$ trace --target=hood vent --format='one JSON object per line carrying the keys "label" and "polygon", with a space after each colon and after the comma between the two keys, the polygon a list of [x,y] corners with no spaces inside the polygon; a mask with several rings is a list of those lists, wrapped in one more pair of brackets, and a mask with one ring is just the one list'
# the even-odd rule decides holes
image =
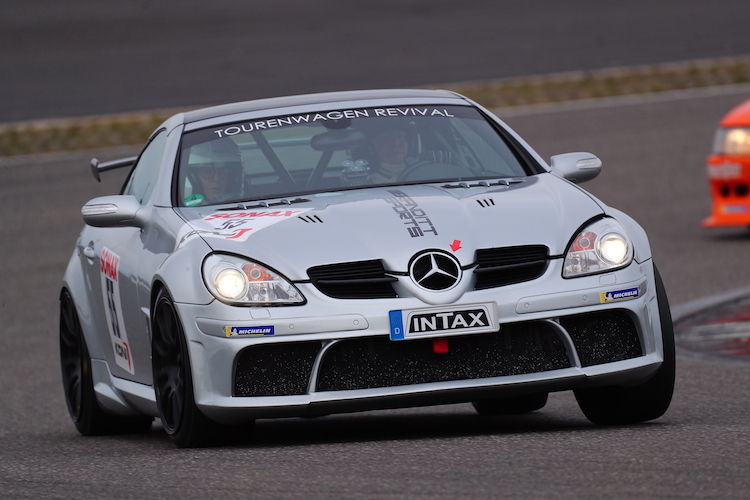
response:
{"label": "hood vent", "polygon": [[319,216],[315,215],[308,215],[304,216],[299,216],[298,218],[306,223],[323,223],[322,219]]}
{"label": "hood vent", "polygon": [[491,198],[487,198],[489,199],[485,199],[477,200],[477,201],[481,207],[486,208],[495,205],[494,200]]}

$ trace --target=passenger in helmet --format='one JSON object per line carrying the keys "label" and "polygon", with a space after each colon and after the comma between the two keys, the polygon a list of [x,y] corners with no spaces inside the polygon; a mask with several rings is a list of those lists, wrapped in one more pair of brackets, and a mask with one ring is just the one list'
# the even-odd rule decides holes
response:
{"label": "passenger in helmet", "polygon": [[185,206],[192,206],[222,203],[238,199],[242,195],[243,187],[243,174],[242,159],[237,145],[229,138],[224,138],[195,145],[190,150],[186,171],[190,187],[190,194],[185,199]]}

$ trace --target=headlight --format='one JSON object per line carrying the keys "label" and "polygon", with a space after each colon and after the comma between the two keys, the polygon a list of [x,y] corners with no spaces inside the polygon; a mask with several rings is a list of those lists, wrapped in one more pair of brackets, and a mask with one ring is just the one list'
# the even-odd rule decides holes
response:
{"label": "headlight", "polygon": [[612,218],[604,218],[593,223],[577,234],[566,251],[564,263],[563,277],[568,278],[581,276],[613,270],[629,265],[633,258],[633,251],[632,244],[621,224]]}
{"label": "headlight", "polygon": [[218,254],[214,254],[205,259],[203,266],[203,277],[208,290],[218,299],[229,304],[262,306],[303,304],[305,299],[294,285],[278,274],[260,264],[234,256]]}
{"label": "headlight", "polygon": [[714,154],[731,155],[750,155],[750,128],[721,128],[716,133],[714,144]]}

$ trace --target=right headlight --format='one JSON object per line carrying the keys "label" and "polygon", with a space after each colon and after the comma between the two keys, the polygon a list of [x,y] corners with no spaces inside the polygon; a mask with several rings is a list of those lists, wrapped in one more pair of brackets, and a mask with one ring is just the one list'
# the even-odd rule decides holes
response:
{"label": "right headlight", "polygon": [[715,138],[713,150],[714,154],[731,155],[750,155],[750,128],[733,127],[731,128],[721,128],[717,130]]}
{"label": "right headlight", "polygon": [[221,254],[213,254],[205,259],[202,270],[204,281],[210,292],[218,299],[223,302],[237,305],[260,306],[287,305],[300,305],[305,303],[305,299],[293,284],[274,271],[258,263],[236,256]]}
{"label": "right headlight", "polygon": [[604,218],[594,222],[578,233],[568,246],[565,255],[563,273],[563,277],[568,278],[577,277],[609,271],[621,268],[630,264],[633,259],[633,249],[631,241],[621,224],[613,218]]}

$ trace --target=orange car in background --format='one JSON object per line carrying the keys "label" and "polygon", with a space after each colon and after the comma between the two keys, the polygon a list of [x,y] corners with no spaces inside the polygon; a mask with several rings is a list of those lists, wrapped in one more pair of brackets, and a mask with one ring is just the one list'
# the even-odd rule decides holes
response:
{"label": "orange car in background", "polygon": [[750,99],[731,110],[722,120],[716,134],[712,153],[708,159],[708,175],[712,200],[711,216],[703,221],[703,227],[742,226],[750,226]]}

